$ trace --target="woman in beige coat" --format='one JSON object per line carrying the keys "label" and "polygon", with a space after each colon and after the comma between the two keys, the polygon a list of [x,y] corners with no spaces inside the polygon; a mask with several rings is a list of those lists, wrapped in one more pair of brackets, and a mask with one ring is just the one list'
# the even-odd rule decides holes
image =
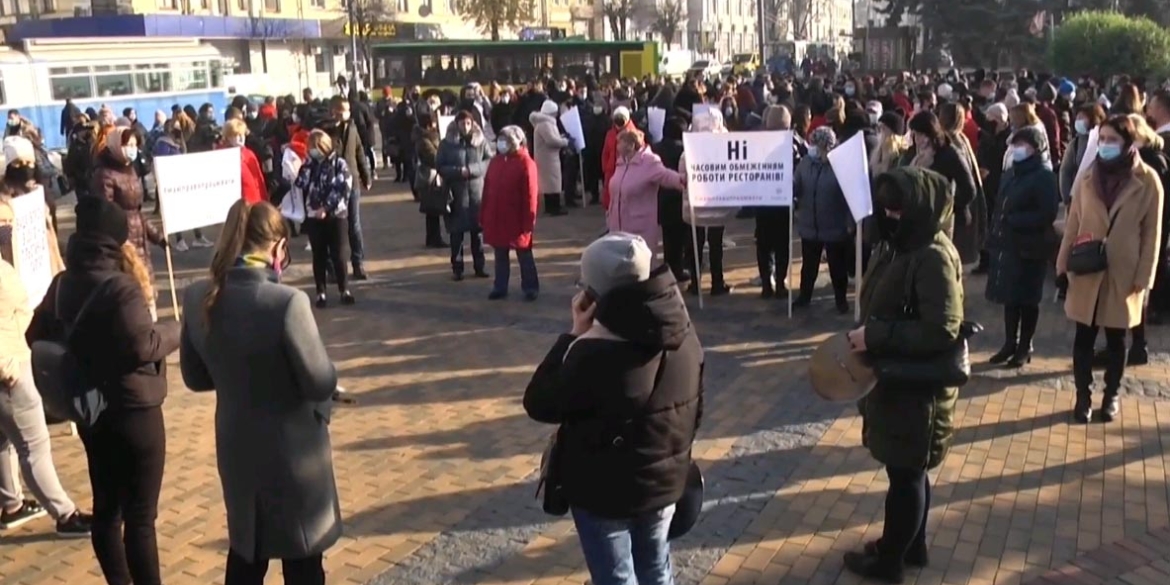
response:
{"label": "woman in beige coat", "polygon": [[539,191],[543,196],[546,214],[555,216],[567,213],[561,208],[562,173],[560,151],[569,145],[569,140],[561,134],[558,128],[557,119],[559,108],[555,102],[546,99],[543,103],[539,112],[534,112],[529,115],[529,120],[533,127],[533,148],[532,153],[537,165]]}
{"label": "woman in beige coat", "polygon": [[[1105,374],[1104,396],[1099,417],[1106,422],[1113,421],[1119,410],[1117,395],[1126,363],[1125,332],[1140,322],[1147,295],[1153,283],[1154,270],[1157,260],[1163,192],[1159,177],[1139,158],[1135,144],[1135,127],[1125,115],[1112,117],[1100,126],[1097,158],[1074,185],[1069,213],[1057,260],[1057,275],[1068,273],[1069,283],[1065,306],[1066,316],[1077,324],[1073,350],[1073,366],[1076,389],[1075,421],[1086,424],[1091,418],[1092,365],[1095,341],[1099,327],[1105,329],[1108,359]],[[1070,251],[1077,243],[1106,240],[1107,267],[1101,272],[1079,275],[1068,272]]]}

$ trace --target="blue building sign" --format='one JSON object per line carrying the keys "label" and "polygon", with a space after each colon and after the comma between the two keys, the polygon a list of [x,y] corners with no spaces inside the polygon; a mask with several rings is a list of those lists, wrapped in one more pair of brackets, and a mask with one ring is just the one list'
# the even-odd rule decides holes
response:
{"label": "blue building sign", "polygon": [[18,43],[26,40],[42,38],[68,38],[155,37],[217,39],[313,39],[322,37],[320,21],[277,18],[255,18],[228,16],[156,15],[105,15],[56,19],[16,21],[7,36],[8,41]]}

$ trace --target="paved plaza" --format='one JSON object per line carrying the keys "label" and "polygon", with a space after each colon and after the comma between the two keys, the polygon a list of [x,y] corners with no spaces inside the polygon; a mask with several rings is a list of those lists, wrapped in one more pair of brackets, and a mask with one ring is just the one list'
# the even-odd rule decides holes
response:
{"label": "paved plaza", "polygon": [[[570,521],[546,517],[533,500],[539,456],[551,428],[527,420],[520,401],[529,376],[558,333],[566,331],[580,250],[604,226],[600,209],[575,210],[568,218],[539,218],[536,238],[542,293],[535,304],[521,300],[515,269],[512,298],[489,303],[487,280],[451,281],[446,252],[421,248],[423,219],[408,194],[382,181],[362,209],[371,281],[356,285],[357,306],[318,311],[319,326],[345,386],[359,401],[336,411],[331,429],[346,535],[326,556],[329,582],[337,585],[581,584],[588,578]],[[1170,492],[1165,434],[1170,430],[1170,355],[1166,327],[1151,330],[1152,363],[1127,372],[1120,418],[1111,425],[1072,426],[1071,327],[1056,304],[1044,305],[1033,364],[1016,373],[979,367],[975,379],[961,391],[954,449],[935,474],[929,538],[931,567],[908,572],[908,582],[920,585],[1165,585],[1170,582]],[[706,510],[692,533],[673,544],[679,585],[769,584],[852,585],[863,582],[842,570],[841,555],[880,535],[886,476],[860,445],[861,422],[854,407],[819,401],[807,384],[806,359],[821,338],[850,326],[825,297],[789,321],[782,302],[757,299],[750,221],[728,226],[736,247],[727,253],[737,293],[691,309],[708,356],[706,414],[694,452],[707,477]],[[221,584],[227,545],[225,518],[214,458],[214,395],[188,392],[174,366],[166,407],[168,456],[158,523],[164,582],[171,585]],[[102,584],[88,540],[58,540],[47,518],[0,534],[0,581],[3,585]],[[83,508],[90,505],[87,470],[80,442],[57,427],[52,447],[63,483]],[[968,314],[989,327],[973,344],[980,362],[999,346],[1000,311],[982,299],[983,278],[973,276],[966,285]],[[211,251],[195,250],[175,256],[179,287],[204,273]],[[294,242],[294,284],[309,282],[303,239]],[[273,563],[267,583],[281,583],[279,564]]]}

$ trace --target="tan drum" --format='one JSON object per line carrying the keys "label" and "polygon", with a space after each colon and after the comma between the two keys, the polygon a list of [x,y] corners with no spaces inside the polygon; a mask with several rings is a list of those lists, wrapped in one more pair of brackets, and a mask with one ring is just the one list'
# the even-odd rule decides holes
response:
{"label": "tan drum", "polygon": [[809,372],[810,383],[817,394],[828,401],[843,403],[855,401],[863,397],[871,391],[877,382],[871,368],[866,365],[863,353],[853,352],[845,332],[833,335],[823,342],[815,351],[810,359]]}

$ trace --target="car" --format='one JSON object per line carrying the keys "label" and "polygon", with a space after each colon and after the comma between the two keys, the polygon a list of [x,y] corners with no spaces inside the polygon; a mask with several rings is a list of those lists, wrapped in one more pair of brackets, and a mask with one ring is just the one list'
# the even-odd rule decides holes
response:
{"label": "car", "polygon": [[722,71],[722,66],[717,60],[697,60],[690,66],[688,73],[701,75],[705,78],[712,78],[720,75]]}

